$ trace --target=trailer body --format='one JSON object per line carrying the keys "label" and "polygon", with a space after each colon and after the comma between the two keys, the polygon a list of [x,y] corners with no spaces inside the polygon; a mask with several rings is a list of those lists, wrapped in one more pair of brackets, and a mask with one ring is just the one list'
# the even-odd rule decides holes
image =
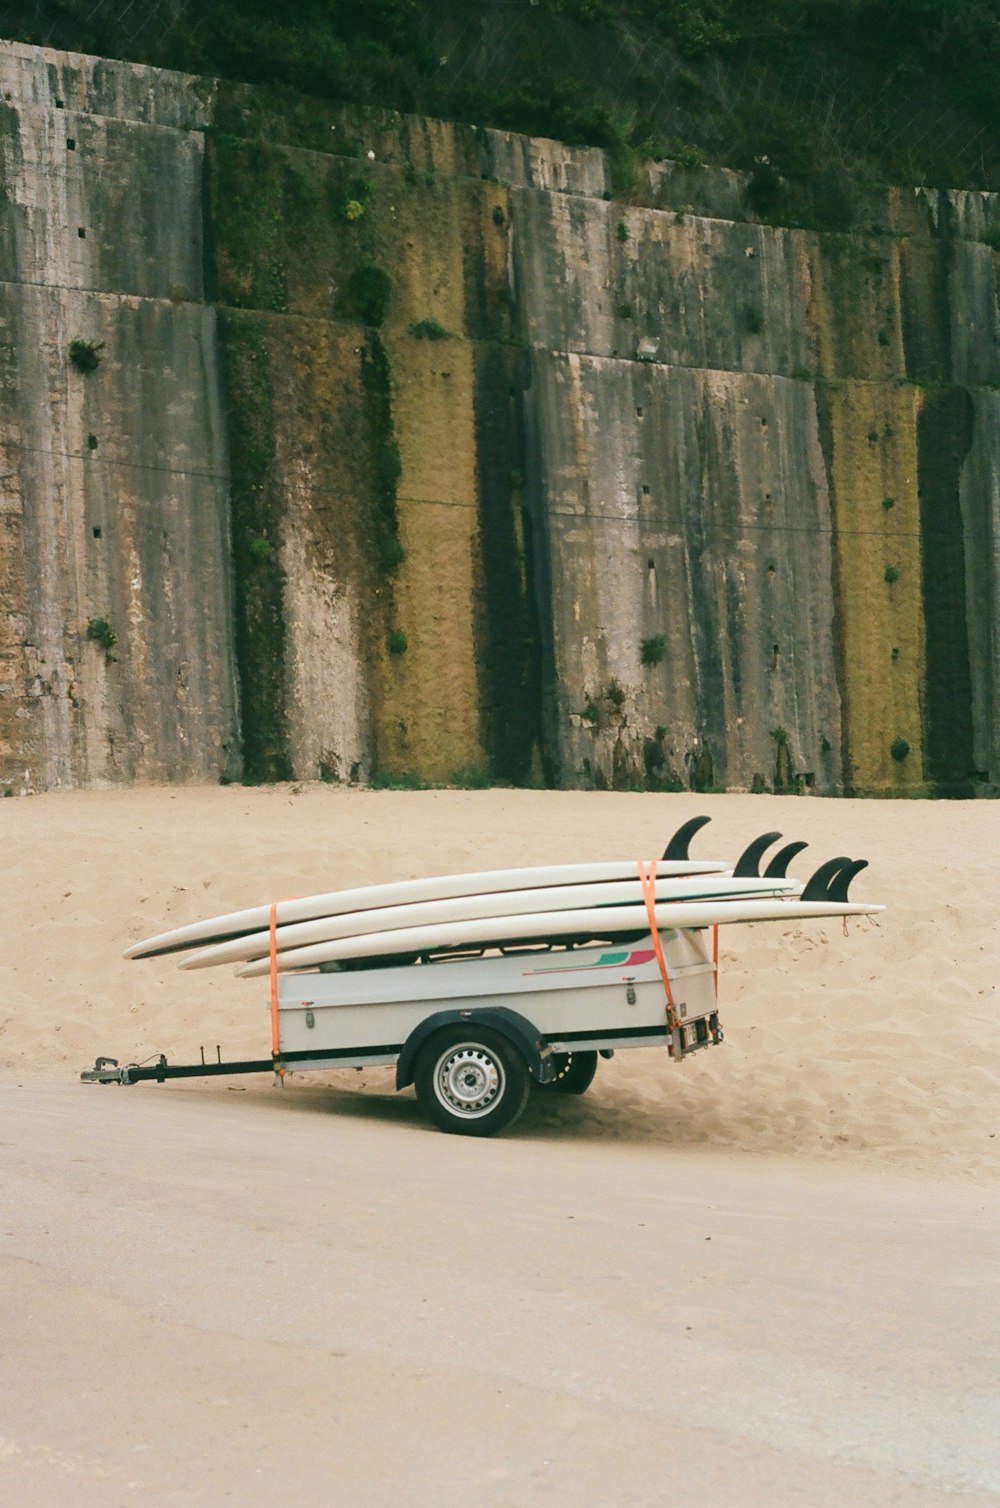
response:
{"label": "trailer body", "polygon": [[530,1082],[580,1094],[590,1084],[599,1054],[609,1058],[617,1049],[660,1046],[675,1060],[723,1040],[717,1013],[717,964],[709,930],[660,933],[670,994],[651,934],[631,940],[581,946],[545,944],[489,950],[475,956],[442,955],[365,967],[336,967],[275,976],[271,997],[273,1058],[232,1064],[228,1062],[170,1065],[162,1055],[153,1066],[127,1065],[102,1057],[81,1077],[92,1082],[131,1084],[143,1080],[264,1071],[295,1072],[396,1065],[397,1089],[415,1083],[419,1101],[441,1128],[466,1134],[487,1135],[510,1125],[524,1107]]}
{"label": "trailer body", "polygon": [[[332,1068],[395,1062],[410,1037],[429,1016],[448,1009],[476,1011],[507,1006],[528,1020],[551,1051],[564,1052],[665,1044],[669,1036],[664,987],[650,937],[635,943],[589,947],[512,949],[475,958],[443,958],[402,966],[283,975],[277,980],[280,1056],[287,1065]],[[686,1027],[716,1011],[715,965],[699,932],[663,933],[677,1017]]]}

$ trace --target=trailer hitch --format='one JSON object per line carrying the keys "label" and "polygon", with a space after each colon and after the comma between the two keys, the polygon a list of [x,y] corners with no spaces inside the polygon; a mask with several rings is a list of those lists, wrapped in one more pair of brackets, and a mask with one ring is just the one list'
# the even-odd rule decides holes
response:
{"label": "trailer hitch", "polygon": [[121,1084],[129,1084],[133,1082],[130,1073],[130,1068],[136,1065],[127,1065],[120,1068],[117,1060],[107,1056],[97,1056],[93,1069],[82,1071],[80,1077],[83,1082],[106,1084],[114,1083]]}
{"label": "trailer hitch", "polygon": [[81,1081],[89,1083],[131,1085],[145,1081],[166,1082],[169,1078],[210,1077],[238,1074],[280,1071],[281,1065],[274,1059],[228,1062],[222,1060],[221,1049],[217,1046],[217,1061],[213,1063],[205,1059],[204,1047],[200,1053],[200,1062],[192,1064],[169,1064],[164,1053],[141,1063],[131,1063],[120,1066],[118,1060],[108,1056],[97,1057],[93,1068],[80,1073]]}

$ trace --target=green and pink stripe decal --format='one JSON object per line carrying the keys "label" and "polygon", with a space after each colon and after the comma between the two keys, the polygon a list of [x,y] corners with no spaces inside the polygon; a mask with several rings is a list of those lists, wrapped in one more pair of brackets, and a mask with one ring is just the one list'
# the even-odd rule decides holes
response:
{"label": "green and pink stripe decal", "polygon": [[539,975],[588,971],[599,968],[636,967],[649,963],[656,957],[653,949],[623,949],[616,951],[602,954],[599,958],[586,964],[578,964],[549,968],[526,970],[523,977],[532,977]]}

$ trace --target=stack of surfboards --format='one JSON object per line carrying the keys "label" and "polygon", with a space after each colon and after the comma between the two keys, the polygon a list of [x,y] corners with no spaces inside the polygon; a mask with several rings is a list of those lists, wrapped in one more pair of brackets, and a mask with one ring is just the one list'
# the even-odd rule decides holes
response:
{"label": "stack of surfboards", "polygon": [[693,819],[672,838],[663,859],[644,866],[653,883],[648,905],[637,862],[575,864],[448,875],[338,891],[256,907],[183,926],[133,944],[124,956],[136,959],[181,952],[183,970],[236,963],[239,976],[252,977],[269,973],[273,951],[278,971],[350,965],[368,960],[390,963],[463,950],[477,950],[536,942],[589,942],[649,935],[652,917],[658,930],[702,928],[719,924],[871,913],[884,908],[847,901],[847,885],[864,863],[841,857],[822,865],[806,886],[785,876],[786,863],[805,844],[788,844],[761,875],[756,871],[761,853],[781,834],[767,833],[750,845],[735,865],[687,858],[687,839],[708,819]]}

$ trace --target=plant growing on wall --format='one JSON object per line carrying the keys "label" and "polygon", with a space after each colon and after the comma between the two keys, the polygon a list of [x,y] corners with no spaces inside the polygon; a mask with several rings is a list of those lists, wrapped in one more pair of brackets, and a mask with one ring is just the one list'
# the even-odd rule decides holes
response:
{"label": "plant growing on wall", "polygon": [[604,688],[595,696],[588,693],[579,715],[583,721],[588,723],[596,730],[604,728],[609,722],[621,716],[627,697],[626,690],[616,678],[612,677]]}
{"label": "plant growing on wall", "polygon": [[74,367],[82,373],[89,373],[97,369],[101,361],[105,342],[98,342],[77,338],[70,342],[69,351],[70,359]]}
{"label": "plant growing on wall", "polygon": [[654,666],[660,664],[664,657],[666,640],[664,635],[658,635],[641,641],[641,662],[643,666]]}
{"label": "plant growing on wall", "polygon": [[385,270],[373,262],[361,262],[353,269],[348,281],[348,295],[351,311],[362,324],[373,327],[379,327],[385,318],[391,289],[391,277]]}
{"label": "plant growing on wall", "polygon": [[372,186],[370,180],[362,174],[353,176],[348,185],[346,199],[343,210],[344,218],[350,222],[355,222],[363,216],[371,196]]}
{"label": "plant growing on wall", "polygon": [[88,619],[86,629],[86,636],[89,641],[97,643],[108,655],[118,641],[117,633],[107,619],[103,617],[93,617]]}
{"label": "plant growing on wall", "polygon": [[415,339],[425,339],[435,341],[445,340],[453,338],[451,332],[433,319],[425,319],[410,325],[409,332]]}
{"label": "plant growing on wall", "polygon": [[493,781],[488,771],[478,766],[463,766],[454,771],[447,784],[461,789],[480,790],[492,788]]}
{"label": "plant growing on wall", "polygon": [[408,639],[406,633],[399,629],[395,629],[388,635],[387,645],[390,655],[395,656],[400,656],[406,653],[408,646]]}

